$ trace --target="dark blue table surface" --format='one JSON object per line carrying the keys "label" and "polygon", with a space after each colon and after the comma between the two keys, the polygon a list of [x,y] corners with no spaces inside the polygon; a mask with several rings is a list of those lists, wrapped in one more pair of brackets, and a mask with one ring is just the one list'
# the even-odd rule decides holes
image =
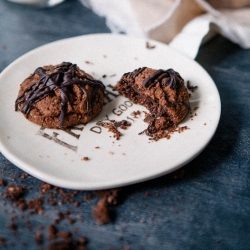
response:
{"label": "dark blue table surface", "polygon": [[[126,187],[122,191],[119,204],[111,208],[114,222],[99,226],[92,214],[93,208],[100,199],[91,192],[83,191],[76,193],[66,189],[53,190],[41,197],[43,212],[27,209],[23,211],[15,202],[5,198],[7,186],[0,186],[0,249],[46,249],[53,240],[49,239],[48,226],[55,223],[59,212],[68,215],[55,226],[59,232],[71,232],[74,241],[84,235],[88,240],[87,249],[218,249],[250,249],[250,120],[249,116],[250,104],[250,50],[244,50],[222,37],[218,36],[202,46],[196,59],[208,72],[216,83],[221,97],[222,109],[221,119],[215,136],[203,152],[195,159],[175,174],[171,174],[154,180]],[[84,7],[76,0],[70,0],[52,9],[37,9],[0,0],[0,72],[17,58],[32,49],[49,42],[64,38],[85,34],[110,32],[106,25],[105,20]],[[15,166],[0,153],[0,179],[4,180],[6,184],[20,185],[27,189],[23,198],[26,202],[40,196],[40,187],[42,182],[31,176],[25,176],[22,171]],[[56,204],[51,204],[48,200],[53,193],[58,199]],[[38,234],[44,240],[39,244],[36,239]],[[17,230],[12,230],[14,224]],[[80,205],[76,206],[77,200]]]}

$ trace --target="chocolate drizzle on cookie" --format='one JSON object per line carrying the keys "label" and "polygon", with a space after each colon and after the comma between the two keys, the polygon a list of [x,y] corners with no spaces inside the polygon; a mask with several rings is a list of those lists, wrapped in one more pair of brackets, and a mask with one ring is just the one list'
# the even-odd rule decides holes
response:
{"label": "chocolate drizzle on cookie", "polygon": [[162,84],[163,86],[167,86],[167,85],[172,89],[177,89],[181,87],[182,85],[183,80],[179,73],[175,71],[172,69],[165,70],[159,69],[161,70],[158,70],[143,81],[142,84],[145,88],[150,88],[156,85],[157,82],[161,82],[163,80]]}
{"label": "chocolate drizzle on cookie", "polygon": [[142,71],[143,71],[147,68],[145,67],[141,67],[143,68],[139,68],[133,71],[134,72],[127,73],[128,77],[131,79],[135,80],[135,79],[138,75],[142,73]]}
{"label": "chocolate drizzle on cookie", "polygon": [[[32,78],[35,74],[39,75],[39,80],[33,83],[23,91],[23,92],[16,100],[15,105],[15,109],[17,112],[19,103],[24,103],[20,111],[27,116],[35,103],[41,100],[56,90],[60,91],[60,97],[61,101],[60,108],[59,127],[63,127],[64,120],[68,105],[71,106],[69,99],[70,88],[73,84],[77,85],[86,96],[87,113],[90,113],[94,108],[96,102],[98,101],[99,91],[104,91],[105,87],[101,81],[96,80],[89,78],[86,74],[80,77],[76,74],[76,70],[78,69],[77,65],[68,62],[64,62],[50,70],[46,70],[41,67],[37,68],[33,74],[28,78]],[[86,85],[91,86],[93,89],[92,98],[89,98],[88,93],[86,90]]]}

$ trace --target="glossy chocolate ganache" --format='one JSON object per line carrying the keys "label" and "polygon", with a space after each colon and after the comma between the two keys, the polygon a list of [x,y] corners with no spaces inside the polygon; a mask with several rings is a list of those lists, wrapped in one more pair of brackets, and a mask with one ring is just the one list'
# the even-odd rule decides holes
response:
{"label": "glossy chocolate ganache", "polygon": [[[15,103],[15,110],[20,109],[23,114],[29,119],[30,115],[34,122],[44,126],[44,124],[49,123],[48,127],[56,127],[61,128],[67,126],[74,125],[82,122],[86,122],[98,113],[99,113],[103,103],[104,91],[105,87],[101,81],[93,79],[90,75],[79,69],[76,64],[73,64],[69,62],[64,62],[55,66],[46,66],[37,68],[32,75],[25,80],[21,85],[20,91]],[[46,109],[52,110],[52,100],[52,98],[58,97],[53,102],[58,104],[59,108],[58,109],[59,115],[54,112],[53,117],[48,117]],[[38,103],[45,99],[47,98],[46,102],[50,106],[46,107],[44,106],[45,100],[41,109],[38,105]],[[77,121],[69,122],[70,119],[79,120],[77,123]],[[38,117],[40,119],[34,121],[34,117]],[[58,125],[54,124],[57,119]],[[84,101],[84,105],[80,103]]]}

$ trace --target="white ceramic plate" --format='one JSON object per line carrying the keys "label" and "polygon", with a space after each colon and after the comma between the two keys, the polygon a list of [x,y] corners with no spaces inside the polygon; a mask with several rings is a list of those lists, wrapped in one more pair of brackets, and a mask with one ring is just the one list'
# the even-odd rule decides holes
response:
{"label": "white ceramic plate", "polygon": [[[58,41],[38,48],[26,54],[15,61],[0,74],[0,115],[1,119],[0,128],[0,149],[3,155],[24,171],[44,181],[61,187],[86,190],[116,187],[143,181],[163,175],[179,168],[190,161],[202,151],[215,133],[219,121],[221,107],[219,94],[213,81],[203,68],[194,61],[171,49],[166,45],[153,41],[148,42],[156,48],[150,49],[145,46],[148,40],[134,38],[123,35],[103,34],[97,34],[77,37]],[[101,113],[85,126],[80,126],[69,133],[59,130],[45,129],[26,120],[21,113],[14,111],[14,105],[21,82],[38,67],[51,64],[57,64],[65,61],[75,63],[81,68],[103,82],[107,86],[109,102],[104,107]],[[197,84],[198,88],[191,96],[191,111],[197,106],[196,115],[191,119],[189,114],[180,125],[190,128],[182,133],[176,133],[172,135],[170,140],[164,139],[152,143],[146,135],[137,135],[148,126],[143,121],[143,116],[134,119],[131,112],[145,109],[141,106],[133,104],[125,98],[117,95],[108,85],[115,85],[123,74],[143,66],[159,69],[165,69],[172,68],[179,72],[185,81],[189,80],[193,86]],[[117,141],[111,133],[96,124],[106,118],[119,121],[125,119],[133,124],[126,130],[121,130],[123,136]],[[82,157],[88,157],[89,161],[84,161]]]}

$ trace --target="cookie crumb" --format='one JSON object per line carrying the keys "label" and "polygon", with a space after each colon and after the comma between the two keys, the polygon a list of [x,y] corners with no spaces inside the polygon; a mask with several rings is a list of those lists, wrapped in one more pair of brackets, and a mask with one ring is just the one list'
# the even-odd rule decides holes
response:
{"label": "cookie crumb", "polygon": [[130,114],[134,117],[132,118],[139,118],[137,117],[141,115],[141,111],[137,110],[138,111],[134,111]]}
{"label": "cookie crumb", "polygon": [[42,245],[43,243],[43,236],[41,232],[37,231],[36,233],[35,231],[35,239],[37,243],[37,244]]}
{"label": "cookie crumb", "polygon": [[114,125],[117,129],[118,127],[125,130],[128,129],[126,128],[132,125],[126,120],[121,120],[123,121],[118,121],[120,122],[116,121],[115,120]]}
{"label": "cookie crumb", "polygon": [[56,227],[54,226],[56,225],[51,224],[53,225],[49,225],[48,230],[49,236],[48,234],[48,239],[53,239],[57,238],[57,232],[58,232]]}
{"label": "cookie crumb", "polygon": [[22,179],[24,179],[29,176],[28,175],[27,173],[22,173],[21,176]]}
{"label": "cookie crumb", "polygon": [[89,61],[85,61],[86,64],[90,64],[93,65],[93,63]]}
{"label": "cookie crumb", "polygon": [[51,185],[47,183],[43,182],[40,187],[40,193],[42,194],[46,194],[47,193],[52,189],[52,185]]}
{"label": "cookie crumb", "polygon": [[192,92],[193,92],[199,87],[197,86],[192,86],[190,83],[190,81],[187,81],[187,89],[191,91]]}
{"label": "cookie crumb", "polygon": [[0,238],[0,245],[4,246],[5,248],[6,244],[6,239],[1,237]]}
{"label": "cookie crumb", "polygon": [[119,197],[121,193],[122,189],[117,188],[117,189],[102,190],[94,191],[94,195],[95,194],[102,199],[105,199],[108,204],[111,205],[117,205],[119,202]]}
{"label": "cookie crumb", "polygon": [[44,213],[43,202],[42,198],[40,197],[36,197],[38,198],[35,198],[31,200],[29,200],[27,204],[28,206],[28,208],[30,212],[30,214],[40,214],[40,215]]}
{"label": "cookie crumb", "polygon": [[97,204],[94,208],[93,212],[93,216],[96,220],[99,225],[106,224],[106,223],[110,223],[112,221],[111,219],[110,212],[109,210],[107,201],[103,198],[104,199],[99,200]]}
{"label": "cookie crumb", "polygon": [[120,128],[124,130],[131,125],[127,120],[118,121],[112,120],[110,120],[106,122],[102,121],[100,121],[96,124],[98,125],[108,129],[108,132],[112,132],[113,133],[113,137],[117,139],[115,140],[119,140],[122,135],[122,133],[117,129]]}
{"label": "cookie crumb", "polygon": [[18,232],[17,231],[17,226],[13,221],[10,225],[9,223],[9,226],[8,226],[10,230],[14,233]]}
{"label": "cookie crumb", "polygon": [[146,44],[146,48],[149,49],[153,49],[157,46],[154,45],[151,45],[147,40]]}
{"label": "cookie crumb", "polygon": [[19,186],[12,185],[8,185],[6,190],[5,197],[5,198],[9,199],[13,201],[18,201],[23,195],[25,191],[25,189],[23,187]]}
{"label": "cookie crumb", "polygon": [[2,179],[0,179],[0,186],[5,186],[6,184],[4,180]]}

